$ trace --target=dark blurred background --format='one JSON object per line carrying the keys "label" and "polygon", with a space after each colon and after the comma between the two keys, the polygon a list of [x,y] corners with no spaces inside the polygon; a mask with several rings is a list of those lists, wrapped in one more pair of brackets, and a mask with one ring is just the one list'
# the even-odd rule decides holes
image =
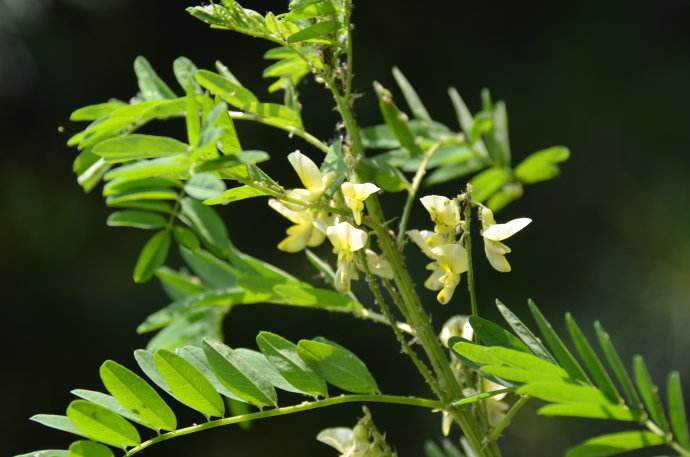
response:
{"label": "dark blurred background", "polygon": [[[392,87],[391,66],[401,66],[438,120],[455,125],[445,88],[454,84],[476,110],[482,86],[508,102],[513,153],[516,160],[542,147],[564,143],[574,152],[560,180],[529,187],[526,196],[503,212],[500,219],[529,215],[535,222],[511,242],[514,273],[502,276],[479,262],[480,305],[492,316],[495,296],[527,318],[526,298],[532,297],[562,330],[561,315],[569,309],[589,331],[592,320],[601,319],[627,359],[635,353],[644,353],[659,384],[669,369],[680,369],[690,387],[690,365],[686,350],[690,341],[690,128],[690,4],[685,0],[660,0],[652,2],[431,2],[360,0],[356,6],[357,87],[364,95],[356,107],[364,125],[380,122],[370,83],[375,78]],[[97,367],[106,357],[132,365],[131,351],[148,341],[133,330],[146,315],[168,303],[157,283],[135,286],[130,275],[145,233],[104,227],[107,211],[98,192],[84,196],[70,171],[74,152],[63,144],[78,127],[67,120],[73,108],[115,97],[127,99],[137,91],[131,65],[136,54],[146,55],[164,78],[172,80],[172,59],[184,54],[206,69],[220,57],[247,86],[266,97],[260,57],[267,45],[229,33],[212,31],[183,12],[187,2],[115,0],[0,0],[0,105],[1,159],[0,238],[3,242],[0,264],[4,358],[0,385],[4,410],[0,417],[3,455],[68,444],[70,438],[26,420],[34,412],[63,413],[72,387],[99,388]],[[268,328],[293,338],[322,334],[345,344],[367,360],[386,392],[427,394],[386,328],[323,313],[258,306],[235,310],[225,324],[229,344],[252,346],[257,331]],[[360,407],[346,406],[257,423],[250,432],[227,428],[167,443],[147,453],[153,456],[335,455],[312,438],[322,427],[353,424]],[[233,238],[244,250],[312,277],[302,258],[276,252],[286,222],[255,201],[224,208]],[[587,436],[602,424],[540,418],[525,409],[503,440],[506,456],[552,456]],[[440,418],[418,410],[374,406],[374,416],[403,456],[419,456],[424,439],[439,437]],[[279,177],[293,179],[284,155],[298,147],[316,159],[319,154],[305,145],[267,129],[241,124],[244,146],[269,151],[275,156],[267,168]],[[312,82],[303,88],[307,126],[323,138],[333,137],[335,117],[330,98]],[[464,296],[443,308],[426,295],[437,326],[452,314],[468,312]],[[246,1],[246,6],[261,10],[283,10],[287,1]],[[418,206],[412,226],[429,225]],[[458,187],[448,186],[433,192],[455,192]]]}

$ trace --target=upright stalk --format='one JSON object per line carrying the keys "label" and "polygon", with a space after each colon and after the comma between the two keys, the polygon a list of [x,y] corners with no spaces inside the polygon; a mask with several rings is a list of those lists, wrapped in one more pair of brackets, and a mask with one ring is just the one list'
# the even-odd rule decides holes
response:
{"label": "upright stalk", "polygon": [[472,189],[470,184],[468,184],[466,190],[464,201],[464,214],[465,234],[464,239],[467,256],[468,267],[467,276],[468,292],[470,299],[471,314],[474,316],[478,316],[478,309],[473,262],[472,233],[471,229],[472,223],[472,206],[471,193]]}

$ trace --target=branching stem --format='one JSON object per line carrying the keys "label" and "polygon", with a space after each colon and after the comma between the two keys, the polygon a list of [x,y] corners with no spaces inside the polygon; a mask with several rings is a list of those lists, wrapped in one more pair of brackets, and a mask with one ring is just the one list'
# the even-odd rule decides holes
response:
{"label": "branching stem", "polygon": [[202,424],[194,425],[156,436],[132,448],[124,456],[130,457],[158,443],[214,428],[255,420],[291,414],[337,405],[351,403],[381,403],[405,405],[437,410],[443,407],[441,403],[435,400],[422,398],[391,395],[344,395],[311,402],[306,402],[296,405],[262,411],[214,420]]}

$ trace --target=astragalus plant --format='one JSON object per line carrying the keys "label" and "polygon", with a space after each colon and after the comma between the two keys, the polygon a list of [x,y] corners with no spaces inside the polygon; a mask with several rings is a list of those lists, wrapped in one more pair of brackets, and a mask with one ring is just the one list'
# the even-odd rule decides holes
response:
{"label": "astragalus plant", "polygon": [[[179,88],[164,82],[143,56],[133,62],[140,92],[126,102],[115,99],[77,109],[70,119],[89,124],[68,141],[79,152],[73,164],[78,183],[88,192],[102,184],[106,204],[114,209],[107,222],[111,226],[148,230],[152,234],[140,252],[132,277],[139,284],[157,277],[173,303],[148,317],[137,331],[154,334],[147,348],[133,353],[142,375],[111,359],[99,367],[105,391],[77,390],[64,415],[39,414],[32,420],[78,436],[68,450],[45,450],[26,454],[38,457],[135,455],[159,443],[214,428],[355,402],[427,409],[430,421],[438,421],[446,442],[426,442],[427,456],[499,457],[502,434],[527,401],[538,402],[540,415],[576,417],[620,422],[619,431],[595,437],[565,452],[568,457],[607,456],[658,445],[677,455],[690,456],[690,440],[678,373],[670,374],[663,402],[640,356],[633,360],[631,377],[602,326],[596,323],[597,344],[589,342],[571,315],[566,315],[566,335],[560,336],[531,301],[534,332],[501,302],[495,303],[506,322],[496,323],[483,318],[476,298],[474,265],[484,261],[499,272],[510,273],[508,241],[520,250],[519,231],[529,228],[530,218],[501,221],[498,211],[521,197],[527,186],[556,177],[570,151],[558,145],[512,159],[506,105],[483,91],[481,109],[473,115],[455,89],[448,91],[459,126],[447,126],[434,120],[401,70],[392,71],[409,114],[402,111],[392,92],[377,83],[365,94],[353,93],[353,0],[294,0],[280,14],[261,14],[229,0],[223,2],[188,8],[190,14],[222,32],[233,31],[275,44],[264,57],[272,62],[264,71],[271,93],[282,94],[282,103],[263,102],[220,61],[213,70],[199,69],[184,56],[172,63]],[[339,343],[320,337],[293,342],[268,331],[258,332],[255,348],[232,348],[223,343],[222,323],[235,306],[264,303],[342,313],[381,324],[381,331],[389,330],[427,385],[427,392],[398,392],[376,382],[376,370]],[[323,280],[318,287],[241,251],[231,241],[219,213],[225,205],[250,198],[255,205],[269,205],[287,228],[283,240],[256,240],[307,258]],[[324,428],[317,438],[347,457],[415,455],[388,442],[365,407],[363,417],[351,428]],[[315,79],[340,115],[336,138],[318,139],[303,122],[299,87],[305,78]],[[260,122],[302,142],[301,152],[245,150],[235,124]],[[436,292],[436,302],[423,303],[408,268],[407,254],[418,249],[427,258],[429,274],[422,286]],[[378,97],[382,124],[363,128],[356,121],[355,102],[359,96]],[[155,121],[184,118],[186,139],[137,132],[142,126],[155,133]],[[289,184],[276,181],[260,167],[269,158],[294,168],[296,176]],[[196,411],[204,420],[197,424],[179,424],[171,405]],[[442,326],[434,326],[430,315],[440,306],[452,307],[457,315]],[[382,193],[401,193],[405,198],[401,208],[383,208],[379,200]],[[409,227],[410,215],[414,210],[429,213],[424,227]],[[175,269],[165,265],[173,244],[185,265]],[[433,185],[454,182],[452,195],[434,195]],[[302,402],[284,404],[278,390],[305,396]]]}

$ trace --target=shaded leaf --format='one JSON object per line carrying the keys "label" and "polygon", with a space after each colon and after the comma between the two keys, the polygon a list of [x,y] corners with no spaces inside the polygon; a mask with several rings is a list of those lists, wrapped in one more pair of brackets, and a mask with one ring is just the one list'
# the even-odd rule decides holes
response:
{"label": "shaded leaf", "polygon": [[138,445],[141,441],[139,434],[134,426],[122,417],[102,407],[85,400],[73,400],[67,408],[67,415],[74,425],[89,438],[106,444],[121,448]]}
{"label": "shaded leaf", "polygon": [[650,432],[642,431],[628,431],[599,436],[588,440],[576,447],[569,449],[564,457],[606,457],[650,446],[655,446],[664,444],[664,438]]}
{"label": "shaded leaf", "polygon": [[170,233],[167,229],[157,233],[151,237],[142,250],[140,254],[134,270],[133,278],[136,283],[144,283],[151,279],[158,268],[163,265],[167,257],[170,243]]}

